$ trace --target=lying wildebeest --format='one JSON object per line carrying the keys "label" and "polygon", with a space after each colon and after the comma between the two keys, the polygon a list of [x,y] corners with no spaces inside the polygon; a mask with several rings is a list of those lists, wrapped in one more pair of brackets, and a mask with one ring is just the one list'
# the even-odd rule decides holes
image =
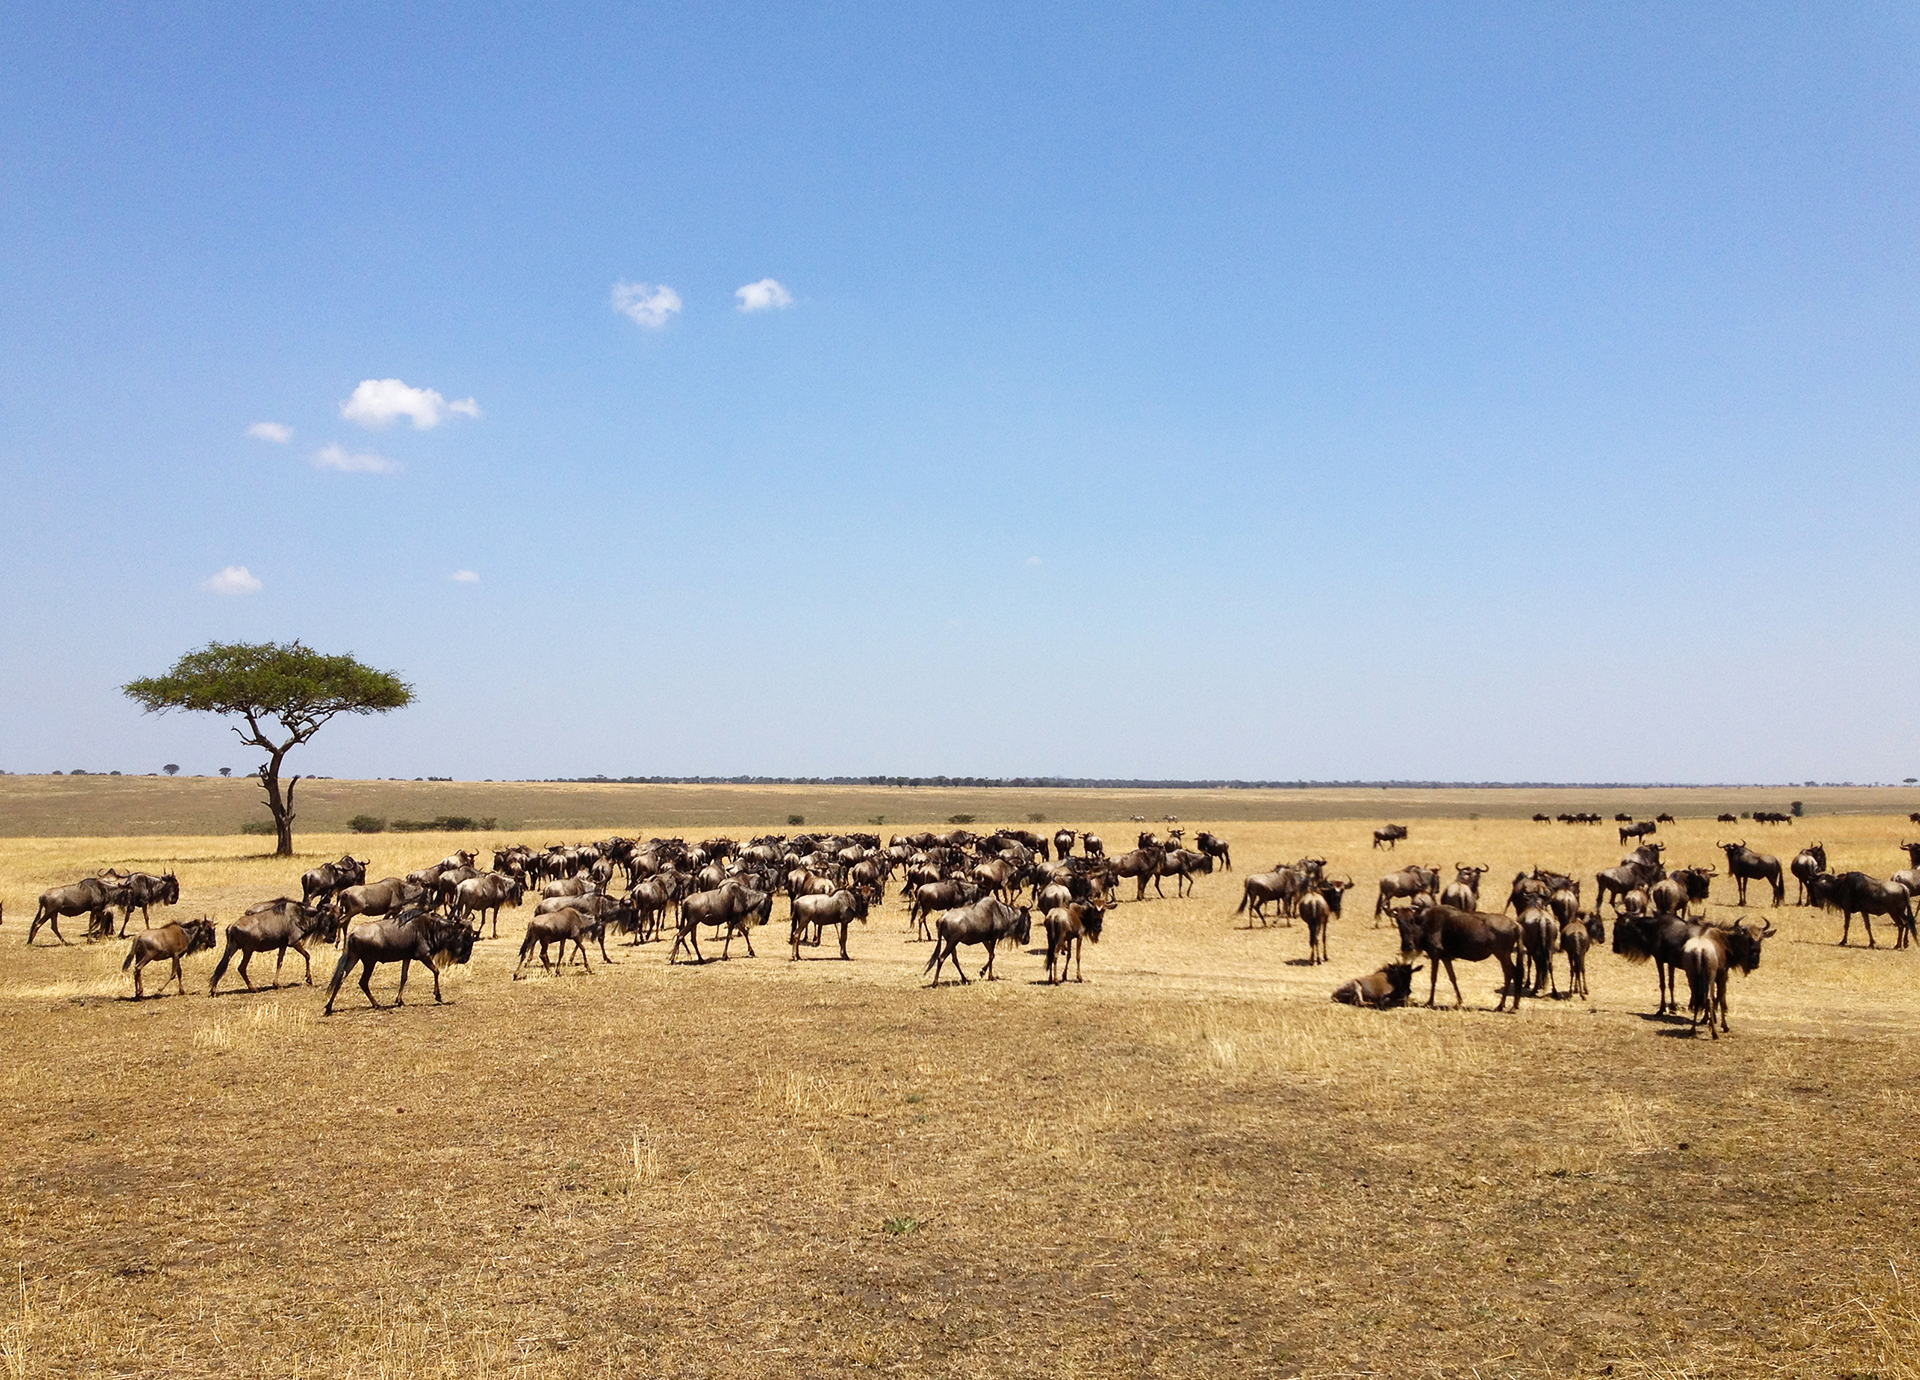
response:
{"label": "lying wildebeest", "polygon": [[1208,832],[1203,831],[1196,836],[1196,845],[1198,850],[1219,861],[1227,872],[1233,870],[1230,857],[1230,850],[1227,842]]}
{"label": "lying wildebeest", "polygon": [[735,883],[728,883],[717,890],[691,893],[681,901],[676,939],[668,961],[674,963],[683,945],[690,947],[697,962],[704,963],[704,957],[699,949],[697,929],[700,924],[714,925],[725,937],[722,960],[730,959],[731,939],[737,935],[746,943],[749,957],[756,957],[751,945],[750,928],[768,922],[774,895]]}
{"label": "lying wildebeest", "polygon": [[1390,910],[1390,901],[1438,891],[1439,868],[1433,867],[1410,866],[1397,872],[1384,875],[1379,882],[1379,892],[1373,914],[1377,923],[1381,914]]}
{"label": "lying wildebeest", "polygon": [[471,920],[478,928],[479,920],[472,920],[477,915],[483,919],[491,911],[493,937],[497,937],[499,913],[503,906],[517,908],[524,902],[524,884],[520,878],[495,872],[467,879],[459,883],[453,895],[452,915],[464,922]]}
{"label": "lying wildebeest", "polygon": [[370,990],[370,976],[376,965],[397,962],[402,966],[393,1007],[401,1007],[411,965],[415,960],[425,965],[432,977],[436,1004],[442,1001],[440,974],[442,962],[467,963],[477,935],[463,922],[437,916],[413,907],[397,914],[375,919],[364,919],[348,928],[343,936],[341,956],[330,981],[323,1014],[331,1016],[338,992],[349,971],[357,964],[363,967],[359,985],[372,1007],[379,1007]]}
{"label": "lying wildebeest", "polygon": [[1701,927],[1677,915],[1662,914],[1650,916],[1616,917],[1611,945],[1614,953],[1630,962],[1654,961],[1659,992],[1656,1016],[1678,1011],[1675,975],[1681,964],[1686,943]]}
{"label": "lying wildebeest", "polygon": [[180,893],[178,880],[171,871],[159,876],[140,872],[121,874],[110,871],[104,876],[110,887],[119,887],[121,894],[116,903],[122,906],[124,913],[119,933],[125,937],[133,909],[138,908],[143,912],[143,928],[151,928],[149,908],[151,904],[172,905],[179,901]]}
{"label": "lying wildebeest", "polygon": [[[1084,941],[1098,943],[1101,934],[1105,912],[1098,904],[1087,901],[1073,903],[1045,912],[1044,922],[1047,938],[1047,979],[1050,986],[1066,981],[1068,964],[1072,960],[1075,982],[1081,981],[1080,959]],[[1058,978],[1054,975],[1058,959]],[[955,966],[959,966],[956,955]]]}
{"label": "lying wildebeest", "polygon": [[85,914],[89,918],[87,938],[110,937],[114,931],[109,907],[123,903],[126,892],[123,885],[95,877],[42,893],[26,941],[30,946],[42,924],[49,924],[57,940],[63,945],[70,945],[59,930],[58,919]]}
{"label": "lying wildebeest", "polygon": [[1896,949],[1907,947],[1914,924],[1910,895],[1905,885],[1898,881],[1882,881],[1854,871],[1832,876],[1824,873],[1816,874],[1809,882],[1809,894],[1815,904],[1827,909],[1838,908],[1843,912],[1843,932],[1838,945],[1847,945],[1852,916],[1859,913],[1866,928],[1869,948],[1877,947],[1870,920],[1875,915],[1889,915],[1896,924]]}
{"label": "lying wildebeest", "polygon": [[310,907],[326,904],[339,891],[347,887],[363,885],[366,879],[367,862],[355,859],[349,853],[337,861],[310,870],[302,875],[303,905]]}
{"label": "lying wildebeest", "polygon": [[[847,943],[851,923],[856,919],[865,925],[869,911],[869,903],[863,894],[847,889],[839,889],[827,895],[813,895],[794,898],[790,921],[791,961],[798,961],[803,941],[818,948],[825,927],[838,927],[839,957],[848,961]],[[805,938],[810,928],[811,939]]]}
{"label": "lying wildebeest", "polygon": [[1737,921],[1731,928],[1705,927],[1685,943],[1681,962],[1689,978],[1692,1031],[1695,1035],[1703,1015],[1714,1039],[1727,1028],[1727,988],[1730,971],[1736,968],[1743,973],[1750,973],[1760,964],[1762,942],[1774,932],[1770,924],[1759,930]]}
{"label": "lying wildebeest", "polygon": [[[568,945],[573,944],[584,972],[591,974],[584,943],[591,938],[598,943],[605,962],[612,962],[605,949],[606,920],[599,914],[585,912],[570,906],[531,917],[527,927],[511,979],[517,980],[522,969],[537,946],[543,969],[556,977],[566,964]],[[559,946],[558,963],[549,964],[548,950],[553,943]]]}
{"label": "lying wildebeest", "polygon": [[1501,965],[1503,980],[1498,1010],[1505,1010],[1511,995],[1514,1010],[1518,1011],[1523,985],[1520,980],[1520,926],[1514,919],[1501,915],[1464,911],[1435,904],[1413,913],[1396,917],[1404,960],[1421,953],[1429,960],[1430,984],[1429,1008],[1434,1006],[1438,975],[1443,964],[1456,995],[1456,1008],[1464,1003],[1453,967],[1455,960],[1477,962],[1494,957]]}
{"label": "lying wildebeest", "polygon": [[[142,971],[149,962],[171,960],[172,980],[177,983],[180,996],[186,994],[180,959],[197,951],[211,949],[215,943],[214,924],[209,917],[196,920],[168,923],[134,937],[122,965],[123,971],[132,967],[136,1001],[144,998]],[[165,981],[158,992],[165,993]]]}
{"label": "lying wildebeest", "polygon": [[303,958],[305,984],[312,986],[310,957],[304,941],[325,927],[319,908],[311,909],[290,898],[282,897],[249,908],[240,920],[228,926],[225,931],[226,945],[210,980],[209,996],[217,995],[218,984],[236,953],[240,954],[239,973],[248,991],[255,991],[249,975],[249,962],[254,954],[271,950],[277,953],[272,987],[277,989],[286,951],[290,947]]}
{"label": "lying wildebeest", "polygon": [[1373,848],[1378,849],[1385,845],[1390,851],[1396,848],[1398,841],[1406,839],[1409,835],[1406,826],[1390,823],[1372,832]]}
{"label": "lying wildebeest", "polygon": [[980,944],[987,950],[980,976],[987,980],[994,980],[993,965],[996,947],[1000,941],[1009,939],[1018,945],[1026,945],[1031,933],[1031,913],[1026,907],[1014,908],[990,898],[983,898],[967,906],[948,911],[938,920],[935,947],[923,972],[932,972],[930,986],[938,985],[944,963],[950,958],[963,984],[968,982],[956,950],[962,945]]}
{"label": "lying wildebeest", "polygon": [[343,924],[361,916],[376,917],[395,914],[425,898],[425,888],[396,877],[389,877],[378,882],[342,889],[335,897],[336,908]]}
{"label": "lying wildebeest", "polygon": [[1725,851],[1730,875],[1736,881],[1739,905],[1743,907],[1747,904],[1746,896],[1748,882],[1756,879],[1769,881],[1773,892],[1773,905],[1777,907],[1784,902],[1785,888],[1781,866],[1777,858],[1752,851],[1742,841],[1730,844],[1724,842],[1716,844]]}
{"label": "lying wildebeest", "polygon": [[1597,913],[1579,912],[1570,920],[1562,923],[1559,940],[1561,951],[1566,955],[1569,974],[1569,995],[1589,999],[1586,973],[1586,958],[1592,944],[1605,940],[1605,924]]}
{"label": "lying wildebeest", "polygon": [[1419,965],[1401,962],[1387,964],[1373,973],[1352,979],[1333,990],[1332,998],[1335,1002],[1378,1009],[1386,1009],[1405,1006],[1410,997],[1412,976],[1419,970]]}
{"label": "lying wildebeest", "polygon": [[1796,880],[1800,889],[1797,904],[1802,906],[1811,905],[1807,884],[1814,875],[1827,871],[1828,863],[1823,843],[1813,843],[1803,848],[1793,859],[1789,865],[1789,870]]}

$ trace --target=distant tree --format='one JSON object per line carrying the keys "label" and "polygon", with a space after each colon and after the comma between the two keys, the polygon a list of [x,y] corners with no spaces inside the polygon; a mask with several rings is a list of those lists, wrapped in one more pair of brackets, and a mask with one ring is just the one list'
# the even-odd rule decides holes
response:
{"label": "distant tree", "polygon": [[178,774],[181,768],[179,764],[169,763],[163,767],[164,772],[170,777]]}
{"label": "distant tree", "polygon": [[219,770],[218,774],[222,777],[230,777],[232,769],[229,767],[222,766]]}
{"label": "distant tree", "polygon": [[247,728],[233,727],[243,743],[263,749],[269,756],[256,771],[274,821],[277,856],[292,856],[293,792],[300,778],[294,775],[282,790],[281,767],[286,754],[340,713],[363,714],[399,709],[414,701],[413,688],[390,673],[365,666],[350,655],[321,655],[297,641],[286,644],[212,644],[182,657],[164,676],[134,680],[120,688],[148,712],[188,711],[240,716]]}

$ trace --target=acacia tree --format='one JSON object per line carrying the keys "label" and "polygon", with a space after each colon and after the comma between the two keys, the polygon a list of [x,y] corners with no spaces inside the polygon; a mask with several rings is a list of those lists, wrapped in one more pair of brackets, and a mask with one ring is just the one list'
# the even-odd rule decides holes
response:
{"label": "acacia tree", "polygon": [[366,714],[402,708],[414,700],[413,688],[391,673],[367,667],[350,655],[323,655],[296,641],[286,644],[211,644],[181,657],[166,675],[134,680],[120,688],[148,712],[183,710],[241,716],[247,728],[232,727],[242,741],[269,753],[257,774],[276,825],[278,856],[292,856],[293,794],[300,777],[293,776],[282,790],[281,767],[286,754],[339,714]]}

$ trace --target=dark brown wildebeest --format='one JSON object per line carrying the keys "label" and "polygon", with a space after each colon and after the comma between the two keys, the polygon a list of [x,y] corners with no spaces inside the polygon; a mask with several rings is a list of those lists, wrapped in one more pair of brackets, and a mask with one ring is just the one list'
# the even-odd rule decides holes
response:
{"label": "dark brown wildebeest", "polygon": [[1419,970],[1419,965],[1401,962],[1387,964],[1373,973],[1352,979],[1333,990],[1332,1000],[1339,1003],[1379,1009],[1387,1009],[1405,1006],[1410,998],[1412,976]]}
{"label": "dark brown wildebeest", "polygon": [[1071,855],[1073,843],[1077,835],[1076,831],[1062,826],[1053,837],[1054,850],[1057,858],[1063,860]]}
{"label": "dark brown wildebeest", "polygon": [[1249,914],[1248,928],[1252,928],[1253,919],[1258,916],[1264,928],[1269,922],[1264,907],[1270,904],[1277,904],[1283,919],[1290,916],[1307,883],[1306,873],[1296,868],[1282,868],[1272,872],[1252,874],[1243,879],[1243,898],[1235,914]]}
{"label": "dark brown wildebeest", "polygon": [[1436,905],[1396,918],[1404,959],[1420,953],[1429,960],[1430,982],[1429,1008],[1434,1005],[1439,972],[1443,964],[1456,995],[1456,1008],[1464,1004],[1453,966],[1456,960],[1476,962],[1495,957],[1501,965],[1503,980],[1498,1010],[1505,1010],[1510,996],[1513,1010],[1518,1012],[1523,986],[1520,980],[1521,930],[1517,921],[1504,915],[1465,911]]}
{"label": "dark brown wildebeest", "polygon": [[1560,947],[1561,926],[1557,917],[1549,908],[1534,906],[1522,912],[1517,921],[1521,932],[1521,946],[1530,974],[1522,973],[1522,981],[1536,997],[1544,985],[1556,997],[1558,992],[1553,976],[1552,954]]}
{"label": "dark brown wildebeest", "polygon": [[1898,880],[1883,881],[1855,871],[1832,876],[1824,873],[1817,874],[1809,881],[1809,894],[1815,904],[1827,909],[1840,908],[1843,914],[1843,932],[1838,945],[1847,945],[1852,916],[1859,913],[1866,928],[1869,948],[1877,947],[1871,925],[1871,916],[1889,915],[1896,924],[1896,949],[1907,948],[1914,923],[1910,895],[1906,886]]}
{"label": "dark brown wildebeest", "polygon": [[636,943],[649,941],[659,936],[667,909],[685,894],[685,878],[677,872],[662,871],[640,882],[626,897],[636,910],[637,932]]}
{"label": "dark brown wildebeest", "polygon": [[342,982],[357,963],[363,968],[359,985],[372,1007],[379,1007],[370,990],[370,976],[376,965],[397,962],[402,966],[394,1007],[401,1007],[411,965],[417,961],[425,965],[432,977],[436,1004],[442,1001],[440,974],[442,962],[467,963],[477,935],[466,924],[434,915],[414,907],[397,914],[375,919],[364,919],[348,928],[342,939],[341,956],[330,981],[323,1014],[330,1016]]}
{"label": "dark brown wildebeest", "polygon": [[1645,837],[1657,833],[1657,824],[1652,821],[1643,821],[1622,827],[1618,831],[1620,843],[1624,845],[1631,840]]}
{"label": "dark brown wildebeest", "polygon": [[737,935],[746,943],[749,957],[756,957],[751,945],[750,928],[767,922],[771,914],[772,894],[752,889],[736,883],[729,883],[712,891],[696,892],[681,900],[677,936],[668,961],[674,962],[683,945],[690,946],[697,962],[705,963],[698,945],[697,927],[701,924],[712,924],[725,936],[722,959],[729,959],[731,939]]}
{"label": "dark brown wildebeest", "polygon": [[347,887],[364,885],[368,862],[355,859],[348,853],[336,862],[325,864],[304,873],[301,878],[303,891],[302,904],[311,908],[326,904],[339,891]]}
{"label": "dark brown wildebeest", "polygon": [[1146,883],[1152,881],[1159,896],[1165,898],[1159,882],[1161,866],[1166,854],[1158,847],[1141,847],[1123,854],[1114,860],[1112,865],[1117,877],[1132,877],[1136,882],[1136,901],[1143,901]]}
{"label": "dark brown wildebeest", "polygon": [[1456,862],[1455,867],[1456,876],[1453,883],[1449,884],[1449,891],[1455,886],[1463,886],[1472,902],[1465,909],[1477,909],[1482,878],[1491,868],[1487,865],[1466,865]]}
{"label": "dark brown wildebeest", "polygon": [[1559,947],[1566,956],[1569,973],[1569,995],[1589,999],[1586,973],[1586,958],[1592,944],[1603,941],[1606,933],[1604,923],[1597,913],[1579,912],[1570,920],[1561,924]]}
{"label": "dark brown wildebeest", "polygon": [[[583,970],[590,976],[585,944],[589,938],[598,942],[605,963],[612,962],[605,949],[606,920],[601,914],[587,912],[571,906],[533,916],[529,921],[511,980],[518,980],[522,969],[537,946],[543,969],[555,977],[566,964],[569,943],[574,947]],[[558,962],[550,965],[548,958],[549,945],[559,945]]]}
{"label": "dark brown wildebeest", "polygon": [[[824,929],[829,926],[838,927],[839,959],[848,960],[847,943],[851,923],[856,919],[865,924],[868,918],[869,904],[865,895],[852,890],[841,889],[826,895],[813,895],[795,898],[790,919],[791,961],[798,961],[803,941],[818,948]],[[811,928],[811,940],[804,938]]]}
{"label": "dark brown wildebeest", "polygon": [[994,980],[993,965],[996,947],[1001,940],[1010,940],[1019,945],[1026,945],[1031,935],[1031,913],[1026,907],[1014,908],[986,896],[965,907],[947,911],[938,920],[935,947],[923,972],[932,972],[931,986],[938,985],[944,963],[950,958],[964,985],[968,981],[957,955],[960,945],[981,944],[987,950],[980,976],[989,981]]}
{"label": "dark brown wildebeest", "polygon": [[1299,898],[1298,913],[1307,930],[1309,941],[1308,964],[1313,965],[1328,961],[1327,939],[1331,920],[1339,911],[1344,892],[1353,884],[1349,878],[1343,883],[1325,883],[1304,892]]}
{"label": "dark brown wildebeest", "polygon": [[1676,823],[1675,817],[1669,813],[1661,812],[1654,817],[1657,824],[1671,824]]}
{"label": "dark brown wildebeest", "polygon": [[1731,813],[1722,813],[1716,816],[1716,822],[1725,823],[1738,823],[1738,817]]}
{"label": "dark brown wildebeest", "polygon": [[925,884],[915,889],[908,922],[916,926],[916,938],[933,938],[928,923],[931,916],[972,904],[983,895],[980,887],[962,879],[952,878]]}
{"label": "dark brown wildebeest", "polygon": [[151,928],[149,908],[153,903],[168,906],[178,903],[180,895],[178,880],[171,871],[158,876],[141,872],[119,873],[109,869],[103,876],[109,885],[121,889],[121,895],[116,903],[122,906],[124,913],[119,933],[124,937],[130,922],[132,910],[138,908],[143,912],[143,928]]}
{"label": "dark brown wildebeest", "polygon": [[1070,959],[1073,967],[1075,983],[1081,981],[1080,960],[1084,942],[1099,943],[1106,911],[1091,901],[1079,901],[1045,912],[1043,921],[1047,936],[1047,982],[1052,985],[1065,982]]}
{"label": "dark brown wildebeest", "polygon": [[1200,852],[1204,853],[1218,861],[1227,872],[1232,870],[1229,846],[1227,842],[1208,832],[1203,831],[1196,836],[1196,846]]}
{"label": "dark brown wildebeest", "polygon": [[1384,876],[1380,879],[1374,914],[1376,925],[1381,914],[1389,910],[1391,901],[1438,891],[1439,867],[1423,867],[1415,865]]}
{"label": "dark brown wildebeest", "polygon": [[1716,843],[1725,851],[1730,875],[1736,882],[1739,906],[1745,907],[1748,881],[1765,880],[1772,886],[1774,907],[1784,902],[1785,888],[1781,866],[1777,858],[1750,850],[1742,841],[1735,843]]}
{"label": "dark brown wildebeest", "polygon": [[1616,917],[1611,947],[1616,955],[1635,963],[1653,960],[1660,994],[1655,1015],[1678,1012],[1675,974],[1680,967],[1686,942],[1701,927],[1677,915],[1664,914],[1638,917]]}
{"label": "dark brown wildebeest", "polygon": [[507,874],[494,872],[464,880],[458,884],[453,896],[452,913],[455,918],[473,922],[477,928],[479,921],[472,918],[477,915],[483,919],[491,912],[492,936],[497,938],[499,913],[502,907],[518,908],[524,900],[524,884],[520,878]]}
{"label": "dark brown wildebeest", "polygon": [[1372,832],[1373,848],[1378,849],[1384,846],[1391,851],[1395,849],[1398,841],[1405,840],[1409,835],[1405,825],[1390,823]]}
{"label": "dark brown wildebeest", "polygon": [[1789,865],[1789,870],[1801,889],[1796,904],[1806,906],[1811,904],[1808,889],[1808,883],[1812,877],[1827,870],[1828,864],[1823,843],[1813,843],[1803,848],[1793,859]]}
{"label": "dark brown wildebeest", "polygon": [[1664,870],[1657,861],[1649,863],[1643,856],[1638,855],[1623,859],[1618,867],[1601,871],[1596,874],[1595,910],[1611,898],[1617,912],[1623,908],[1627,896],[1631,893],[1649,888],[1664,877]]}
{"label": "dark brown wildebeest", "polygon": [[1750,974],[1760,964],[1762,942],[1774,932],[1770,924],[1762,928],[1753,928],[1740,921],[1729,928],[1708,925],[1686,941],[1681,960],[1689,980],[1693,1035],[1703,1016],[1714,1039],[1728,1028],[1726,990],[1731,969]]}
{"label": "dark brown wildebeest", "polygon": [[344,889],[335,896],[336,908],[343,924],[358,917],[376,917],[394,914],[425,899],[424,888],[397,877],[391,877],[380,881]]}
{"label": "dark brown wildebeest", "polygon": [[1533,822],[1552,822],[1551,817],[1543,813],[1535,813],[1532,817]]}
{"label": "dark brown wildebeest", "polygon": [[1101,858],[1105,856],[1104,843],[1100,836],[1090,833],[1083,833],[1081,837],[1082,848],[1085,855],[1090,858]]}
{"label": "dark brown wildebeest", "polygon": [[113,930],[110,907],[123,903],[125,888],[119,884],[95,877],[44,892],[38,899],[38,907],[25,942],[30,945],[42,924],[50,925],[57,940],[63,945],[70,944],[59,931],[58,919],[84,914],[88,916],[87,938],[111,937]]}
{"label": "dark brown wildebeest", "polygon": [[1908,853],[1910,868],[1920,869],[1920,843],[1901,842],[1900,847]]}
{"label": "dark brown wildebeest", "polygon": [[[185,996],[181,959],[197,951],[211,949],[215,943],[214,923],[209,917],[185,922],[170,922],[156,929],[149,929],[132,939],[122,970],[132,967],[136,1001],[144,998],[142,971],[149,962],[171,960],[173,981],[177,983],[180,995]],[[163,980],[159,993],[163,994],[166,984]]]}
{"label": "dark brown wildebeest", "polygon": [[1210,855],[1193,850],[1175,848],[1167,850],[1163,855],[1156,879],[1156,890],[1158,877],[1173,876],[1176,880],[1176,898],[1190,895],[1194,886],[1193,879],[1194,874],[1211,875],[1214,867],[1214,858]]}
{"label": "dark brown wildebeest", "polygon": [[256,990],[250,980],[249,963],[254,954],[271,950],[277,953],[272,988],[277,989],[286,951],[290,947],[303,958],[305,984],[312,986],[310,956],[304,942],[325,927],[318,906],[311,909],[290,898],[282,897],[249,908],[240,920],[225,929],[226,945],[210,980],[209,996],[217,995],[218,984],[236,953],[240,955],[239,974],[249,992]]}

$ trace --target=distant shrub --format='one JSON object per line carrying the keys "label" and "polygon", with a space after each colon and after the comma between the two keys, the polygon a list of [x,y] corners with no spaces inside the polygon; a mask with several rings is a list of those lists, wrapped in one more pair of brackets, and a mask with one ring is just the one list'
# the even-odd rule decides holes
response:
{"label": "distant shrub", "polygon": [[230,777],[232,770],[230,767],[223,767],[219,769],[219,775],[222,777]]}
{"label": "distant shrub", "polygon": [[490,830],[495,827],[497,817],[476,818],[465,816],[442,816],[427,820],[393,820],[389,827],[396,832],[462,832]]}
{"label": "distant shrub", "polygon": [[1804,815],[1803,802],[1797,800],[1790,803],[1790,811],[1792,816],[1798,818]]}
{"label": "distant shrub", "polygon": [[1046,821],[1045,813],[1036,811],[1027,813],[1027,821],[1033,823],[1041,823]]}
{"label": "distant shrub", "polygon": [[387,819],[360,813],[347,822],[350,831],[357,834],[375,834],[383,832],[387,827]]}
{"label": "distant shrub", "polygon": [[971,814],[956,814],[948,817],[947,823],[958,825],[972,824],[975,820],[975,816]]}
{"label": "distant shrub", "polygon": [[178,774],[181,769],[179,764],[169,763],[164,765],[163,770],[170,777]]}
{"label": "distant shrub", "polygon": [[800,826],[806,823],[804,816],[799,814],[788,814],[786,821],[789,826]]}
{"label": "distant shrub", "polygon": [[867,822],[876,826],[880,826],[885,824],[885,815],[881,814],[869,818]]}
{"label": "distant shrub", "polygon": [[262,821],[255,820],[243,822],[239,831],[244,835],[276,835],[277,831],[274,821],[270,819]]}

